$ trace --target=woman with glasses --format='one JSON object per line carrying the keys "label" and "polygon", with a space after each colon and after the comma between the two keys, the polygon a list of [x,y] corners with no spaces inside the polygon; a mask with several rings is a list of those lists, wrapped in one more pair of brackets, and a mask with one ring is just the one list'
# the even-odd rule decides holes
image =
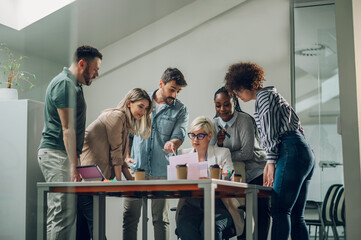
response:
{"label": "woman with glasses", "polygon": [[[233,166],[230,153],[228,149],[210,145],[209,143],[213,135],[213,126],[211,121],[205,117],[198,117],[191,123],[188,135],[191,140],[193,148],[180,150],[178,154],[184,154],[193,152],[197,152],[199,162],[207,162],[209,166],[217,164],[223,167],[223,172],[233,171]],[[203,199],[181,199],[178,204],[176,216],[177,231],[181,240],[195,240],[204,239],[204,225],[203,218],[204,214]],[[233,198],[227,198],[223,199],[215,199],[215,226],[215,240],[221,240],[224,231],[230,228],[235,228],[238,237],[243,233],[244,221],[243,216],[240,215],[238,211],[239,204],[237,200]]]}
{"label": "woman with glasses", "polygon": [[271,213],[273,221],[272,226],[272,240],[287,240],[291,232],[291,240],[302,240],[309,239],[308,233],[304,219],[304,212],[307,196],[308,187],[312,175],[315,162],[313,152],[305,140],[299,118],[291,106],[277,91],[275,87],[263,87],[264,77],[264,72],[262,68],[256,64],[248,62],[240,62],[230,66],[226,75],[225,80],[227,90],[232,91],[244,102],[255,100],[255,118],[263,147],[266,151],[267,155],[267,162],[264,172],[264,186],[273,187],[271,203]]}
{"label": "woman with glasses", "polygon": [[[216,91],[214,97],[214,101],[216,113],[216,117],[212,120],[215,133],[210,143],[212,145],[216,145],[220,147],[224,147],[230,149],[232,160],[236,174],[242,174],[243,178],[247,183],[259,185],[263,186],[263,172],[266,161],[266,152],[260,146],[260,142],[255,121],[250,115],[241,110],[238,100],[235,95],[230,95],[224,86]],[[267,240],[270,223],[270,202],[268,198],[258,198],[258,239],[263,240]]]}

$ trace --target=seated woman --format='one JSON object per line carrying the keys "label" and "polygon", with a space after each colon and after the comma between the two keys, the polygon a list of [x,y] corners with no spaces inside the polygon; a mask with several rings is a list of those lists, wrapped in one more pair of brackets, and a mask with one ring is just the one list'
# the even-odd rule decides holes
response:
{"label": "seated woman", "polygon": [[[128,165],[125,160],[129,151],[129,134],[139,135],[143,138],[148,138],[151,133],[151,123],[150,114],[152,111],[152,102],[147,92],[139,88],[136,88],[129,91],[128,93],[116,108],[106,110],[93,122],[88,126],[85,132],[84,144],[82,153],[80,157],[81,165],[92,165],[97,164],[107,179],[114,179],[121,180],[122,172],[127,180],[134,179],[130,173]],[[93,231],[93,200],[92,196],[83,195],[79,195],[78,200],[77,239],[90,239]]]}
{"label": "seated woman", "polygon": [[[191,140],[193,148],[180,150],[178,154],[183,154],[193,152],[197,152],[199,162],[207,161],[209,167],[210,166],[216,164],[223,167],[223,171],[233,170],[233,166],[230,151],[226,148],[209,145],[209,143],[213,135],[213,126],[211,121],[205,117],[197,117],[191,124],[188,135]],[[203,199],[180,199],[178,204],[176,216],[177,231],[182,240],[195,240],[204,239],[204,217]],[[222,238],[223,231],[229,228],[235,228],[237,236],[241,235],[243,233],[244,221],[243,216],[240,215],[238,208],[239,204],[237,200],[232,198],[215,199],[215,240],[221,240]]]}
{"label": "seated woman", "polygon": [[[242,174],[244,181],[251,184],[263,185],[263,172],[266,161],[266,153],[260,145],[260,141],[256,124],[252,116],[242,111],[239,105],[238,99],[235,95],[231,96],[224,86],[223,88],[218,89],[214,96],[214,100],[216,113],[217,116],[212,120],[215,133],[210,143],[212,145],[216,145],[220,147],[224,147],[230,150],[235,171],[235,174]],[[270,202],[269,198],[258,198],[258,221],[259,225],[258,230],[258,240],[267,240],[270,223]],[[243,174],[245,168],[245,175]]]}

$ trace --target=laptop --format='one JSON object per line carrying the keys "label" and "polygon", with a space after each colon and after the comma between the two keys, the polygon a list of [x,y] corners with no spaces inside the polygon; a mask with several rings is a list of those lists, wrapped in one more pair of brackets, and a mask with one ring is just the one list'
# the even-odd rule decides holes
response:
{"label": "laptop", "polygon": [[96,165],[88,165],[86,166],[77,166],[77,169],[79,173],[84,181],[102,181],[107,178],[105,178],[105,177],[98,166]]}

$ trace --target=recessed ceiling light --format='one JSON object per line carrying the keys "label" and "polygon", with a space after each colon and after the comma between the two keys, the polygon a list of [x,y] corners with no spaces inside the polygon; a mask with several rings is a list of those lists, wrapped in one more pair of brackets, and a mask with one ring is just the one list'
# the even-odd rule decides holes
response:
{"label": "recessed ceiling light", "polygon": [[9,27],[20,31],[22,29],[45,17],[71,3],[76,0],[1,0],[0,17],[0,24],[2,24]]}

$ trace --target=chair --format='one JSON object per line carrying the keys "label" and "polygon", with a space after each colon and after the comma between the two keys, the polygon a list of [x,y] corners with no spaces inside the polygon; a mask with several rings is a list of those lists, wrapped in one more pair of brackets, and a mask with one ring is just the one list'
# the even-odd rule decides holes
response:
{"label": "chair", "polygon": [[342,187],[339,192],[336,198],[334,207],[333,220],[334,224],[333,225],[333,231],[336,235],[336,239],[339,239],[338,231],[337,230],[337,226],[342,226],[344,230],[344,235],[345,233],[345,216],[344,218],[345,210],[345,195],[344,188]]}
{"label": "chair", "polygon": [[[311,226],[315,226],[315,240],[317,236],[317,231],[319,228],[319,239],[321,240],[328,239],[329,228],[331,225],[334,237],[337,237],[337,232],[335,232],[334,221],[333,217],[334,213],[335,202],[339,192],[343,188],[342,184],[335,184],[330,186],[328,190],[322,203],[317,202],[313,201],[307,201],[306,209],[313,209],[317,208],[318,212],[318,219],[305,219],[306,223],[309,227],[309,231],[311,230]],[[339,238],[334,238],[337,239]]]}
{"label": "chair", "polygon": [[[236,230],[233,226],[232,228],[225,229],[223,232],[223,240],[229,240],[231,238],[236,236]],[[177,237],[177,239],[181,238],[179,237],[177,229],[175,229],[175,234]],[[176,211],[176,207],[172,207],[174,208],[170,208],[170,211]],[[242,239],[242,237],[237,237],[237,239]]]}

